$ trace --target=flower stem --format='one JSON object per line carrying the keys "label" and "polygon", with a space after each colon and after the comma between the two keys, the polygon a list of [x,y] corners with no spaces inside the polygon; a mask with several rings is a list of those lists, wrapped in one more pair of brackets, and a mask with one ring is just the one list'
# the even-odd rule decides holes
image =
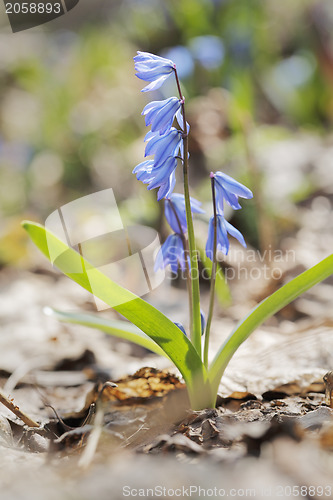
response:
{"label": "flower stem", "polygon": [[213,259],[211,276],[209,308],[206,327],[205,333],[204,352],[204,363],[207,368],[208,366],[208,356],[209,342],[210,330],[214,307],[215,289],[216,278],[217,262],[217,214],[215,193],[215,189],[214,184],[215,180],[213,174],[211,174],[212,199],[213,201],[214,223]]}
{"label": "flower stem", "polygon": [[[176,210],[171,200],[168,200],[169,203],[177,221],[179,229],[179,233],[181,237],[183,244],[185,255],[185,259],[186,277],[188,294],[189,302],[189,316],[191,319],[193,315],[192,306],[192,289],[190,283],[191,279],[189,263],[189,248],[188,241],[186,237],[184,232]],[[190,330],[191,332],[191,327]]]}
{"label": "flower stem", "polygon": [[201,358],[201,326],[200,303],[199,276],[197,255],[194,232],[190,200],[189,187],[188,158],[188,135],[185,111],[185,100],[182,93],[178,76],[176,69],[175,70],[175,76],[180,98],[183,120],[183,145],[184,149],[183,156],[183,171],[184,193],[186,215],[188,232],[188,241],[190,264],[191,265],[189,274],[190,282],[188,288],[192,305],[190,312],[190,326],[191,340],[199,355]]}

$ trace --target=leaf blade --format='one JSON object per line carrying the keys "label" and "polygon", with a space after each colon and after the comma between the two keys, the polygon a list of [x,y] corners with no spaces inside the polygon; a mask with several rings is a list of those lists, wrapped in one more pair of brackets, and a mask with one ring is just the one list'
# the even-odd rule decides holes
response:
{"label": "leaf blade", "polygon": [[[208,384],[207,373],[199,356],[192,344],[176,325],[158,310],[134,294],[114,282],[94,267],[79,254],[38,223],[23,220],[22,225],[34,243],[50,261],[54,263],[63,273],[117,311],[134,324],[162,348],[182,374],[187,385],[190,396],[196,393],[196,384],[202,387]],[[50,257],[54,255],[58,256],[55,260]]]}
{"label": "leaf blade", "polygon": [[150,350],[156,354],[168,357],[164,351],[160,346],[150,339],[147,335],[134,325],[131,323],[119,320],[113,320],[102,317],[95,314],[78,313],[59,311],[51,308],[45,308],[44,313],[60,321],[75,324],[86,326],[92,328],[98,329],[108,334],[127,340]]}
{"label": "leaf blade", "polygon": [[214,359],[208,371],[208,375],[213,391],[217,391],[220,380],[226,367],[233,355],[239,347],[259,325],[313,286],[327,278],[333,273],[333,253],[314,266],[287,283],[271,295],[262,301],[240,322],[236,326],[219,350]]}

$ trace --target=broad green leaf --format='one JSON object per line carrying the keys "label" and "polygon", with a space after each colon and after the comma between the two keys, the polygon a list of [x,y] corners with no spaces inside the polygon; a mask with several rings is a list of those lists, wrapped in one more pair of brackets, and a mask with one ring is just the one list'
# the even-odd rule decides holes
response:
{"label": "broad green leaf", "polygon": [[313,286],[329,277],[333,272],[333,254],[301,274],[283,286],[256,306],[248,315],[245,319],[240,322],[226,340],[216,355],[209,370],[209,378],[211,382],[213,392],[218,390],[218,385],[226,367],[239,346],[245,341],[254,330],[266,320]]}
{"label": "broad green leaf", "polygon": [[39,224],[25,220],[22,224],[34,243],[55,266],[67,276],[124,316],[146,334],[162,348],[182,374],[186,383],[193,407],[205,405],[194,400],[198,391],[202,393],[204,386],[209,394],[209,390],[206,370],[197,352],[191,343],[175,324],[159,311],[136,295],[114,282],[93,266],[78,253],[60,240],[52,233]]}
{"label": "broad green leaf", "polygon": [[106,333],[132,342],[152,351],[153,352],[162,356],[167,356],[165,352],[141,330],[131,323],[120,320],[113,320],[102,317],[96,314],[78,313],[64,312],[52,309],[48,307],[43,310],[49,316],[51,316],[60,321],[81,325],[101,330]]}

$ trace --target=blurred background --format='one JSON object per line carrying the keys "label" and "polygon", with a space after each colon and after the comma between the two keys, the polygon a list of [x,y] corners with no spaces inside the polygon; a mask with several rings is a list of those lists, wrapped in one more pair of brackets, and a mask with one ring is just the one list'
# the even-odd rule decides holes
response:
{"label": "blurred background", "polygon": [[[292,235],[302,227],[306,248],[312,245],[294,207],[306,207],[313,227],[329,224],[333,197],[333,135],[333,3],[329,0],[294,0],[288,3],[271,0],[121,0],[81,0],[78,6],[65,16],[37,28],[13,34],[1,4],[0,35],[0,266],[28,266],[26,238],[19,222],[26,217],[43,223],[48,215],[60,206],[88,194],[112,187],[126,221],[150,225],[164,232],[155,193],[147,190],[130,172],[143,159],[145,126],[141,112],[148,99],[172,96],[173,88],[166,85],[154,96],[141,94],[142,82],[135,78],[133,57],[138,49],[173,58],[179,70],[187,103],[191,134],[190,138],[192,194],[202,201],[210,214],[210,185],[208,175],[211,170],[223,170],[250,186],[255,194],[255,201],[243,202],[245,209],[234,215],[232,222],[243,231],[247,241],[255,248],[288,248]],[[318,236],[313,244],[318,248]]]}

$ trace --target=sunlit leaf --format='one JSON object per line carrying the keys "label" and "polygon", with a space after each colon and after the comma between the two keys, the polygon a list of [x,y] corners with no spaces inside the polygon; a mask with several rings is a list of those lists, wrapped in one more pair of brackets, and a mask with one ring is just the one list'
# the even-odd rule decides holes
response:
{"label": "sunlit leaf", "polygon": [[250,335],[254,330],[266,320],[313,286],[327,278],[333,273],[333,254],[328,257],[319,263],[287,283],[274,293],[261,302],[248,314],[246,318],[239,323],[234,330],[226,340],[216,355],[209,369],[209,377],[213,391],[217,390],[221,378],[228,363],[238,348]]}
{"label": "sunlit leaf", "polygon": [[124,316],[135,325],[161,347],[179,370],[183,376],[186,383],[193,406],[199,406],[194,400],[196,393],[201,392],[207,381],[207,376],[205,368],[197,352],[192,344],[176,325],[159,311],[136,295],[114,282],[94,267],[78,253],[60,240],[52,233],[39,224],[32,222],[26,221],[21,223],[35,244],[49,260],[54,260],[54,265],[61,271],[77,283]]}

